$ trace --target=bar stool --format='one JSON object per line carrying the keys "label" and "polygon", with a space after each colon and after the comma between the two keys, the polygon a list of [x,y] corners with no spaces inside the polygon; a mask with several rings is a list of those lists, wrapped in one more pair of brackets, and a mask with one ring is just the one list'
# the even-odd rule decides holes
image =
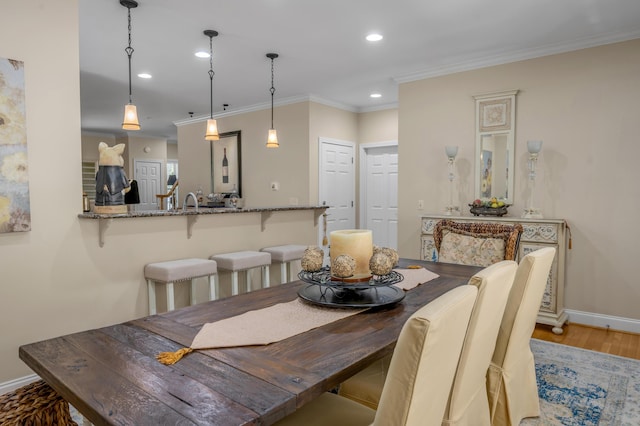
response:
{"label": "bar stool", "polygon": [[175,310],[174,291],[173,282],[190,281],[191,285],[190,304],[192,305],[196,303],[195,296],[195,286],[194,279],[199,277],[208,276],[209,288],[209,300],[218,299],[217,263],[213,260],[194,258],[182,259],[162,262],[152,263],[145,265],[144,272],[148,286],[149,308],[150,315],[156,314],[156,306],[155,283],[165,283],[167,296],[167,311]]}
{"label": "bar stool", "polygon": [[269,266],[271,263],[271,253],[255,251],[240,251],[209,256],[209,259],[216,261],[220,270],[232,271],[231,281],[232,279],[232,295],[236,295],[239,293],[238,276],[238,271],[245,271],[247,291],[251,291],[251,282],[249,270],[258,267],[262,267],[262,287],[270,287],[269,276]]}
{"label": "bar stool", "polygon": [[280,263],[281,277],[281,285],[289,281],[288,276],[290,277],[291,273],[291,262],[299,260],[303,257],[305,249],[309,246],[301,245],[295,245],[291,244],[289,245],[285,245],[261,248],[261,251],[270,253],[271,255],[272,262],[276,262]]}

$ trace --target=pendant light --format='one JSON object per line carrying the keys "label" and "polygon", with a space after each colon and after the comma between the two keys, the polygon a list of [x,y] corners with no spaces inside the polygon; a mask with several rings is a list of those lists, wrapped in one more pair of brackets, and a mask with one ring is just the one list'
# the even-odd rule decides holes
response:
{"label": "pendant light", "polygon": [[213,78],[214,74],[212,57],[213,57],[212,43],[212,39],[218,35],[218,32],[214,30],[205,30],[204,33],[206,36],[210,38],[210,69],[208,72],[210,79],[210,117],[207,121],[207,125],[206,129],[205,140],[219,140],[219,135],[217,127],[217,121],[213,117]]}
{"label": "pendant light", "polygon": [[278,148],[279,144],[276,131],[273,124],[274,104],[274,95],[275,91],[274,82],[274,59],[278,58],[279,55],[276,53],[269,53],[265,56],[271,60],[271,86],[270,90],[271,96],[271,128],[269,129],[267,142],[266,147],[269,148]]}
{"label": "pendant light", "polygon": [[122,127],[125,130],[140,130],[140,126],[137,114],[136,106],[132,102],[131,66],[131,58],[134,50],[131,46],[131,8],[136,8],[139,4],[133,0],[120,0],[121,5],[127,8],[128,12],[128,46],[124,49],[128,57],[129,96],[129,101],[127,105],[125,105],[124,117]]}

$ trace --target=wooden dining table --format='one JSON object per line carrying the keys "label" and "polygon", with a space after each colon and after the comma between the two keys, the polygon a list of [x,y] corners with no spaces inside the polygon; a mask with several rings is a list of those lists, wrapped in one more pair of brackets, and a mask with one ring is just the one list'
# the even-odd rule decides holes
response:
{"label": "wooden dining table", "polygon": [[158,353],[187,347],[204,324],[296,299],[298,290],[309,284],[298,281],[187,307],[118,324],[63,336],[21,346],[18,353],[22,360],[94,425],[269,425],[286,416],[323,393],[330,390],[374,361],[392,353],[403,324],[416,310],[455,287],[466,284],[471,276],[482,268],[469,266],[401,259],[399,266],[422,265],[440,276],[407,292],[404,299],[395,304],[373,308],[269,345],[196,350],[171,366],[162,365],[155,357]]}

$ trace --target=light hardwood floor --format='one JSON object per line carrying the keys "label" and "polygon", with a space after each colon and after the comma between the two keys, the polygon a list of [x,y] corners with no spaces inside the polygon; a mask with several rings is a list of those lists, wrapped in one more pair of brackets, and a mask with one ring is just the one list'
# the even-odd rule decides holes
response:
{"label": "light hardwood floor", "polygon": [[561,335],[557,335],[552,332],[550,326],[537,324],[532,337],[538,339],[596,351],[636,359],[640,359],[640,334],[631,333],[587,326],[576,324],[568,324],[564,326],[564,333]]}

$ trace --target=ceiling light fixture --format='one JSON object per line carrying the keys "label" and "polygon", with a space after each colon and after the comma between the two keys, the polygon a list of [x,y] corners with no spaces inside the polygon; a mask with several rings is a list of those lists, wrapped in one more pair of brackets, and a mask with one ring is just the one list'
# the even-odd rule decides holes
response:
{"label": "ceiling light fixture", "polygon": [[271,86],[270,90],[271,96],[271,128],[269,129],[267,142],[266,147],[271,148],[278,148],[279,144],[276,131],[273,124],[274,106],[274,95],[275,91],[274,82],[274,60],[280,56],[276,53],[269,53],[265,56],[271,60]]}
{"label": "ceiling light fixture", "polygon": [[120,0],[121,5],[127,8],[128,12],[128,46],[124,49],[128,57],[129,96],[129,101],[127,105],[125,105],[124,118],[122,126],[123,130],[140,130],[140,126],[137,114],[137,108],[132,102],[131,66],[131,60],[134,50],[131,46],[131,8],[136,8],[139,4],[133,0]]}
{"label": "ceiling light fixture", "polygon": [[207,52],[203,51],[199,51],[194,54],[194,55],[199,58],[209,58],[210,56],[211,55]]}
{"label": "ceiling light fixture", "polygon": [[381,98],[382,95],[379,93],[371,93],[370,96],[372,98]]}
{"label": "ceiling light fixture", "polygon": [[148,73],[142,73],[138,74],[139,79],[140,78],[147,79],[151,79],[152,77],[152,75]]}
{"label": "ceiling light fixture", "polygon": [[212,58],[213,54],[212,47],[212,38],[218,36],[218,32],[213,30],[205,30],[204,33],[206,36],[210,38],[210,69],[208,72],[210,79],[210,119],[207,120],[207,125],[206,129],[205,140],[219,140],[219,136],[217,127],[217,123],[213,116],[213,77],[214,75]]}
{"label": "ceiling light fixture", "polygon": [[379,34],[375,33],[373,33],[366,36],[366,40],[369,41],[373,42],[382,40],[383,38],[383,36]]}

